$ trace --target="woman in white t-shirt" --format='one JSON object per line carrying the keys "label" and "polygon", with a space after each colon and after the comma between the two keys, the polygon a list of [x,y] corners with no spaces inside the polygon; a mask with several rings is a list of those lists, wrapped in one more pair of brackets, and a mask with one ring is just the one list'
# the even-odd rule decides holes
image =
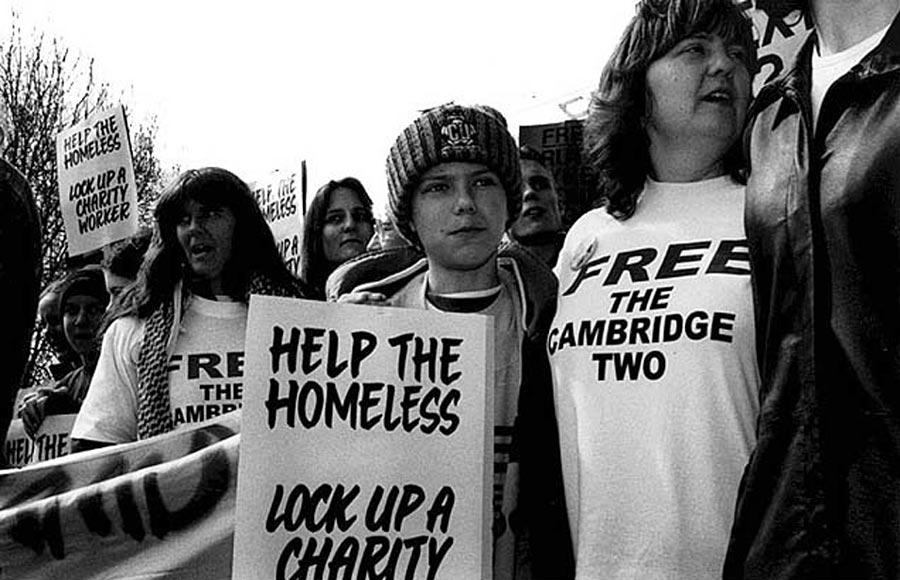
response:
{"label": "woman in white t-shirt", "polygon": [[239,407],[242,394],[243,356],[248,295],[252,293],[303,296],[303,288],[284,265],[271,232],[249,187],[229,171],[213,167],[183,172],[164,190],[154,211],[154,236],[136,281],[124,290],[110,314],[95,375],[72,432],[74,450],[142,439],[172,430],[183,424],[204,421]]}
{"label": "woman in white t-shirt", "polygon": [[643,0],[603,72],[586,125],[585,142],[590,161],[599,176],[601,207],[585,214],[570,229],[555,268],[559,281],[558,309],[548,337],[566,495],[578,579],[711,579],[720,577],[740,477],[752,447],[758,385],[748,256],[743,226],[743,181],[739,139],[747,110],[756,56],[750,23],[732,0]]}

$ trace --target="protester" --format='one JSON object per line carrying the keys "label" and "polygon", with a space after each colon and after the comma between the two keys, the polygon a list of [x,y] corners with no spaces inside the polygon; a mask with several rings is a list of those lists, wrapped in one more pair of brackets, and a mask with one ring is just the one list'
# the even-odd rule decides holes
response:
{"label": "protester", "polygon": [[374,233],[374,220],[372,212],[372,201],[362,184],[355,178],[347,177],[337,181],[330,181],[319,189],[310,204],[305,216],[301,260],[301,270],[305,281],[312,291],[312,298],[325,300],[325,284],[328,277],[338,265],[365,252],[368,244]]}
{"label": "protester", "polygon": [[27,434],[34,437],[47,415],[68,414],[77,413],[88,391],[99,351],[98,333],[109,298],[102,271],[98,266],[81,268],[68,276],[61,291],[59,301],[63,322],[64,335],[71,349],[79,357],[79,365],[50,387],[39,387],[24,397],[19,412]]}
{"label": "protester", "polygon": [[408,246],[409,242],[402,237],[390,219],[385,217],[385,218],[375,220],[375,232],[368,244],[366,250],[372,252],[392,248]]}
{"label": "protester", "polygon": [[[544,350],[546,324],[552,314],[555,279],[535,258],[519,253],[516,259],[496,255],[500,239],[521,205],[521,180],[517,148],[500,113],[488,107],[448,104],[424,112],[394,141],[387,162],[390,218],[402,235],[425,256],[404,266],[393,251],[360,258],[347,275],[360,281],[359,270],[377,274],[341,297],[342,302],[378,304],[452,312],[482,313],[493,317],[495,341],[494,432],[494,579],[511,578],[527,561],[516,561],[516,547],[525,545],[530,527],[537,528],[529,541],[536,552],[530,555],[534,578],[564,578],[568,575],[564,509],[558,509],[559,520],[551,517],[553,506],[541,502],[539,478],[550,479],[559,474],[557,465],[532,465],[526,455],[540,452],[512,439],[518,400],[533,392],[549,391],[549,371]],[[556,448],[556,438],[535,442],[547,449]],[[516,507],[518,485],[522,485],[521,510]],[[393,272],[384,273],[384,263],[396,266]],[[547,428],[553,427],[551,406]]]}
{"label": "protester", "polygon": [[744,229],[740,137],[749,100],[756,55],[750,22],[732,0],[642,0],[605,67],[591,104],[585,130],[586,153],[599,177],[599,195],[604,205],[585,214],[571,227],[556,265],[560,294],[548,341],[553,376],[565,486],[578,578],[714,579],[721,574],[740,476],[752,448],[758,386],[749,267]]}
{"label": "protester", "polygon": [[528,146],[523,146],[519,149],[523,186],[522,206],[518,216],[508,231],[510,239],[535,254],[550,267],[554,266],[565,237],[560,210],[558,193],[554,177],[544,164],[540,152]]}
{"label": "protester", "polygon": [[107,290],[113,299],[119,296],[123,289],[135,280],[152,237],[152,228],[141,228],[137,234],[125,239],[106,246],[102,249],[103,257],[101,263]]}
{"label": "protester", "polygon": [[729,579],[746,579],[897,578],[900,568],[900,312],[900,29],[898,0],[839,2],[814,1],[758,3],[773,19],[799,8],[812,18],[815,30],[781,77],[759,91],[748,130],[751,176],[747,186],[747,224],[753,271],[761,378],[761,415],[758,422],[757,445],[743,479],[724,576]]}
{"label": "protester", "polygon": [[79,356],[74,352],[66,339],[63,327],[63,320],[60,305],[60,296],[68,275],[64,275],[50,283],[39,295],[38,306],[38,318],[40,326],[44,328],[44,337],[55,360],[49,364],[48,368],[53,380],[58,380],[79,366]]}
{"label": "protester", "polygon": [[205,420],[241,406],[243,358],[248,297],[250,293],[301,296],[304,291],[282,262],[273,237],[249,188],[236,176],[221,168],[205,168],[183,172],[163,192],[154,211],[155,221],[153,239],[135,284],[125,289],[111,313],[91,387],[73,428],[73,449],[145,439],[188,423]]}
{"label": "protester", "polygon": [[[29,186],[23,175],[4,159],[0,159],[0,302],[4,307],[3,322],[0,326],[0,351],[3,361],[0,373],[0,433],[3,443],[15,410],[15,402],[30,353],[31,337],[36,317],[38,297],[40,290],[41,256],[41,227],[39,215]],[[6,126],[0,133],[0,151],[4,151],[11,128]],[[5,107],[0,106],[0,117],[4,117]],[[0,446],[0,456],[4,447]]]}

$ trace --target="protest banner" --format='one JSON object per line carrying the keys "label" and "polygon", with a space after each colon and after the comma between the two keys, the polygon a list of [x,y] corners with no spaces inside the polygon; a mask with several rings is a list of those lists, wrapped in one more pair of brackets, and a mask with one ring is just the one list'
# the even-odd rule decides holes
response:
{"label": "protest banner", "polygon": [[240,417],[239,410],[212,421],[130,444],[119,445],[71,455],[27,467],[0,471],[0,580],[65,578],[69,580],[166,578],[170,580],[192,580],[198,578],[230,578]]}
{"label": "protest banner", "polygon": [[307,206],[307,185],[306,162],[302,160],[299,171],[275,171],[263,179],[248,183],[274,236],[279,252],[288,268],[295,276],[300,276],[304,216]]}
{"label": "protest banner", "polygon": [[493,362],[493,332],[488,318],[480,315],[452,315],[421,310],[325,303],[253,295],[250,302],[247,332],[241,454],[235,528],[234,579],[282,580],[289,578],[490,579],[491,449]]}
{"label": "protest banner", "polygon": [[135,234],[138,228],[137,191],[124,108],[120,105],[95,114],[57,135],[57,170],[61,209],[71,256],[83,254]]}
{"label": "protest banner", "polygon": [[46,416],[34,438],[29,437],[26,433],[22,419],[14,419],[9,428],[5,444],[6,459],[9,466],[14,467],[20,467],[68,455],[70,445],[69,436],[77,414],[66,414],[64,415],[50,415]]}

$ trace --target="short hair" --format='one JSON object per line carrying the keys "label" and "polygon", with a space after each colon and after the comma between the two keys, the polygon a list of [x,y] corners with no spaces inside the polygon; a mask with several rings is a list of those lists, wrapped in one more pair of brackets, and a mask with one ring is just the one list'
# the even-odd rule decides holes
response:
{"label": "short hair", "polygon": [[[747,57],[747,67],[751,74],[756,70],[756,50],[751,23],[740,7],[731,0],[641,0],[633,17],[602,72],[598,88],[592,95],[588,118],[585,124],[584,145],[587,162],[598,175],[599,203],[605,206],[609,214],[624,220],[633,214],[638,196],[651,169],[649,142],[644,123],[648,113],[646,74],[649,67],[682,40],[700,32],[716,32],[727,40],[741,45]],[[745,181],[741,144],[739,138],[725,156],[726,171],[741,182]]]}
{"label": "short hair", "polygon": [[325,258],[322,236],[329,206],[334,193],[339,189],[343,188],[354,192],[359,200],[368,211],[374,227],[374,217],[372,213],[373,202],[363,185],[359,180],[353,177],[346,177],[339,180],[332,180],[320,187],[312,199],[304,217],[301,259],[301,269],[304,280],[315,292],[319,293],[324,290],[325,282],[332,269]]}
{"label": "short hair", "polygon": [[549,171],[549,169],[546,165],[542,153],[532,146],[526,145],[521,145],[519,148],[519,153],[520,161],[532,161],[537,163]]}

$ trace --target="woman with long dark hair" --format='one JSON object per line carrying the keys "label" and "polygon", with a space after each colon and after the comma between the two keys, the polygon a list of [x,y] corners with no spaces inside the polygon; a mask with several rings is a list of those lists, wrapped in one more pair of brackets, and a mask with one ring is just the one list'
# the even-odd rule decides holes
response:
{"label": "woman with long dark hair", "polygon": [[337,266],[365,252],[368,244],[374,233],[374,220],[372,212],[372,201],[361,182],[352,176],[339,180],[331,180],[319,189],[310,204],[305,216],[301,265],[303,278],[310,288],[314,299],[325,300],[325,282]]}
{"label": "woman with long dark hair", "polygon": [[248,186],[228,170],[211,167],[183,172],[165,189],[156,206],[153,238],[135,282],[125,289],[109,314],[100,357],[89,392],[73,428],[76,449],[96,444],[111,444],[141,439],[169,431],[180,425],[209,419],[239,407],[242,393],[243,356],[248,296],[252,293],[302,297],[306,293],[282,262],[271,232]]}

